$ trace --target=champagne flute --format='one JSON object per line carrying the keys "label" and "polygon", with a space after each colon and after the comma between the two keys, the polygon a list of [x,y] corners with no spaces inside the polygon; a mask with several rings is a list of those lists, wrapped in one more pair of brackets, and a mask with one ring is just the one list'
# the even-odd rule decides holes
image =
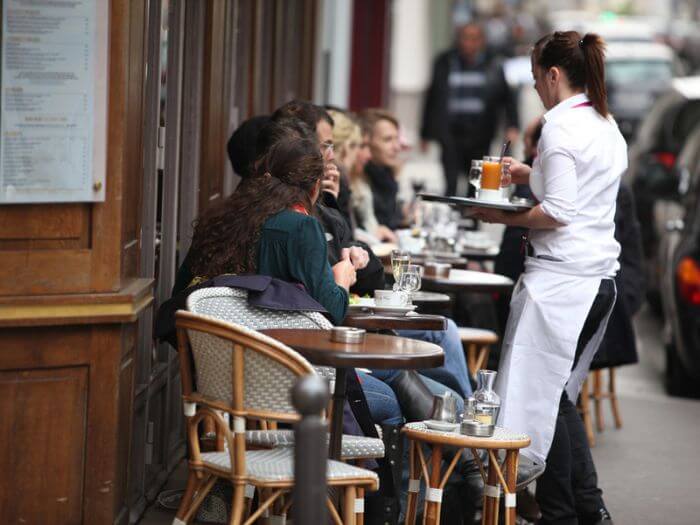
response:
{"label": "champagne flute", "polygon": [[401,278],[403,272],[410,262],[410,255],[408,251],[396,249],[391,252],[392,273],[394,278],[394,283],[393,290],[398,291]]}

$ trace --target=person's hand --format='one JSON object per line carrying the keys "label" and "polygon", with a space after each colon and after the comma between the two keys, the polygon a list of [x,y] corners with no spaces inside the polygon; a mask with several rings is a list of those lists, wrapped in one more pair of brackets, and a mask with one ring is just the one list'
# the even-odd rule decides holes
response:
{"label": "person's hand", "polygon": [[335,283],[346,290],[356,283],[356,272],[355,268],[350,260],[348,255],[347,257],[342,259],[332,267]]}
{"label": "person's hand", "polygon": [[358,246],[353,246],[349,248],[343,248],[341,251],[341,258],[350,260],[356,270],[360,270],[364,268],[368,265],[369,261],[369,255],[367,251],[363,248]]}
{"label": "person's hand", "polygon": [[501,210],[491,208],[475,207],[471,209],[470,216],[483,222],[488,223],[493,223],[508,224],[509,220],[509,214]]}
{"label": "person's hand", "polygon": [[395,233],[391,229],[384,225],[379,225],[376,229],[374,233],[375,237],[377,237],[380,241],[384,241],[393,243],[397,243],[398,239]]}
{"label": "person's hand", "polygon": [[509,175],[510,177],[508,184],[512,183],[519,184],[524,184],[528,183],[531,170],[531,167],[511,157],[507,156],[502,159],[503,163],[509,164],[508,168],[504,174],[504,178]]}
{"label": "person's hand", "polygon": [[340,173],[335,163],[333,162],[327,162],[324,167],[324,172],[321,185],[322,185],[322,190],[331,193],[336,198],[338,197],[340,186]]}

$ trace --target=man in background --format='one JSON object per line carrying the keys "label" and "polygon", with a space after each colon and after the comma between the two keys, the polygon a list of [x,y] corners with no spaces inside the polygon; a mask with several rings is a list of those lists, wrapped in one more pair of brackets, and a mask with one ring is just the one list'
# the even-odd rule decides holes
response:
{"label": "man in background", "polygon": [[514,142],[518,136],[518,117],[516,97],[507,84],[501,63],[487,52],[483,27],[474,21],[462,26],[457,33],[456,45],[438,56],[434,63],[432,80],[426,95],[421,128],[422,150],[427,150],[427,141],[437,141],[442,147],[442,161],[446,182],[446,195],[456,195],[459,174],[465,174],[472,159],[480,159],[489,152],[489,147],[494,137],[501,113],[505,113],[506,138]]}

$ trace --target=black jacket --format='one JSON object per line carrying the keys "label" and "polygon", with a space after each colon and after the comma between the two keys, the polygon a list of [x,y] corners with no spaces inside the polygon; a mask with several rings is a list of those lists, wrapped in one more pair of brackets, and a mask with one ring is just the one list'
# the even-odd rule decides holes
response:
{"label": "black jacket", "polygon": [[365,167],[365,171],[373,194],[373,208],[378,223],[386,226],[392,230],[399,228],[401,221],[401,212],[397,201],[398,191],[398,185],[393,170],[386,166],[381,166],[372,162],[368,162]]}
{"label": "black jacket", "polygon": [[439,141],[443,145],[456,139],[462,142],[467,142],[474,146],[489,145],[493,138],[501,110],[505,111],[506,123],[507,127],[518,127],[519,123],[516,97],[506,82],[501,62],[485,54],[482,60],[471,69],[486,72],[488,82],[479,95],[484,102],[484,110],[479,116],[468,121],[451,122],[448,110],[449,91],[448,78],[452,64],[461,60],[457,49],[450,49],[437,56],[434,63],[431,83],[427,91],[423,109],[422,122],[420,134],[422,139]]}

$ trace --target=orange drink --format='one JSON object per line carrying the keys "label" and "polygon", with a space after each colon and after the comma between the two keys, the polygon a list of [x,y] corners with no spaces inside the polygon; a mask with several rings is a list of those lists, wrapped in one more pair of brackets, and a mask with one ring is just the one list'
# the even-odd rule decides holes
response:
{"label": "orange drink", "polygon": [[499,190],[501,185],[501,164],[498,162],[490,160],[484,160],[482,165],[481,186],[482,189],[491,190]]}

